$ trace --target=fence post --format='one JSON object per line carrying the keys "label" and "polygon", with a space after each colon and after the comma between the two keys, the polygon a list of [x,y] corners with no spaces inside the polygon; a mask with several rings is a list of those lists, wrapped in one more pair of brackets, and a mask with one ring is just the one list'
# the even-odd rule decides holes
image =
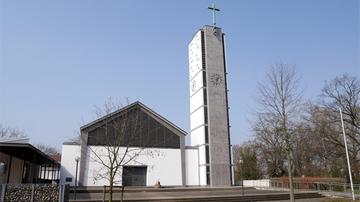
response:
{"label": "fence post", "polygon": [[7,184],[1,184],[1,191],[0,195],[1,193],[0,197],[0,201],[5,201],[5,197],[6,187]]}
{"label": "fence post", "polygon": [[103,188],[103,200],[101,201],[105,202],[106,189],[106,185],[104,185]]}
{"label": "fence post", "polygon": [[59,202],[60,202],[64,201],[62,200],[63,198],[62,192],[63,186],[64,185],[59,184]]}
{"label": "fence post", "polygon": [[61,202],[61,197],[62,199],[61,192],[61,186],[63,185],[59,184],[59,192],[58,193],[59,197],[59,201],[57,202]]}
{"label": "fence post", "polygon": [[64,186],[63,193],[63,201],[69,201],[70,189],[70,185],[69,184],[65,184]]}
{"label": "fence post", "polygon": [[69,186],[65,184],[61,185],[59,185],[59,202],[69,201],[67,200],[69,200],[68,196],[69,198],[68,194],[69,196]]}
{"label": "fence post", "polygon": [[34,198],[35,192],[35,184],[31,184],[31,202],[34,202],[34,200],[35,196]]}
{"label": "fence post", "polygon": [[124,186],[121,186],[121,202],[123,202],[124,188]]}

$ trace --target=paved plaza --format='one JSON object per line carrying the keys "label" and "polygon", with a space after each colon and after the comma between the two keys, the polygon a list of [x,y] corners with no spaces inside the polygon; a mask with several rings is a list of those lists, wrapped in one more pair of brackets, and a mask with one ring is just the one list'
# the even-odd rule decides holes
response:
{"label": "paved plaza", "polygon": [[[288,193],[283,191],[264,190],[260,190],[249,188],[244,189],[244,196],[240,188],[165,188],[161,189],[143,188],[135,189],[137,188],[130,188],[126,190],[123,197],[124,201],[268,201],[280,201],[288,198]],[[100,190],[91,189],[93,190],[80,190],[80,193],[76,193],[77,201],[102,201],[103,197],[103,192]],[[310,198],[313,200],[304,200],[304,202],[320,201],[321,196],[315,192],[296,192],[296,198]],[[113,194],[113,198],[117,201],[120,201],[121,197],[121,193],[117,191]],[[75,201],[73,192],[70,196],[70,201]]]}

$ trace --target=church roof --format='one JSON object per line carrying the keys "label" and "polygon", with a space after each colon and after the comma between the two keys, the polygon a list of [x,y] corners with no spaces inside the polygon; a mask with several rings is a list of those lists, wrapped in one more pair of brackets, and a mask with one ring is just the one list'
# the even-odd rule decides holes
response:
{"label": "church roof", "polygon": [[186,135],[187,133],[183,130],[168,120],[151,109],[139,101],[135,102],[115,111],[100,118],[81,127],[80,130],[83,131],[90,131],[95,128],[104,120],[119,115],[123,112],[129,109],[133,108],[138,107],[145,112],[157,120],[164,125],[171,129],[178,134]]}

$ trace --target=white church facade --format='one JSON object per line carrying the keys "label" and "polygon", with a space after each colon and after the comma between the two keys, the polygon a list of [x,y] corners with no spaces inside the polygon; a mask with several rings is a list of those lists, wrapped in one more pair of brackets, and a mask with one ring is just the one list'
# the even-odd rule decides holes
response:
{"label": "white church facade", "polygon": [[224,36],[221,29],[213,26],[205,26],[195,34],[189,45],[189,76],[190,98],[190,132],[191,146],[185,146],[186,132],[142,103],[136,102],[81,127],[81,144],[63,143],[62,154],[60,183],[74,185],[77,177],[77,184],[84,186],[101,186],[109,184],[106,173],[107,158],[109,145],[120,149],[116,153],[123,163],[114,179],[116,185],[137,186],[152,186],[159,182],[164,186],[230,186],[234,184],[232,157],[229,120],[226,72],[225,47]]}
{"label": "white church facade", "polygon": [[[63,144],[63,156],[61,181],[65,184],[67,180],[72,184],[75,179],[70,180],[69,178],[76,176],[76,167],[75,158],[79,157],[78,176],[78,183],[84,186],[100,186],[108,184],[106,177],[98,175],[107,170],[97,157],[103,157],[102,161],[107,161],[107,145],[111,144],[107,140],[112,134],[103,135],[104,123],[110,123],[110,121],[122,121],[129,122],[124,125],[120,123],[119,130],[130,128],[134,131],[126,132],[132,136],[131,139],[118,141],[119,145],[116,144],[118,139],[114,138],[112,146],[121,147],[118,153],[119,159],[124,158],[124,166],[120,168],[119,173],[116,180],[116,184],[122,184],[130,186],[153,186],[158,180],[162,185],[175,186],[190,184],[186,183],[185,172],[186,153],[190,156],[197,156],[197,149],[191,149],[185,153],[185,132],[140,102],[136,102],[129,105],[91,123],[81,127],[82,142],[81,145],[73,144]],[[127,119],[133,119],[130,114],[134,114],[136,121],[134,122],[118,118],[125,114],[129,114]],[[127,148],[135,152],[125,154]],[[126,176],[127,172],[131,176]],[[125,126],[129,123],[129,127]],[[196,161],[197,159],[191,158]]]}

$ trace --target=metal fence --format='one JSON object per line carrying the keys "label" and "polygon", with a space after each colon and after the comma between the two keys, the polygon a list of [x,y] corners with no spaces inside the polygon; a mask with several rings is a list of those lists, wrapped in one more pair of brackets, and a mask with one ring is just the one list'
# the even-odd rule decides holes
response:
{"label": "metal fence", "polygon": [[[351,197],[351,187],[350,183],[342,183],[320,182],[295,182],[294,185],[294,189],[296,190],[303,191],[307,190],[312,191],[317,191],[320,193],[325,193],[331,195],[335,195],[345,197]],[[289,186],[287,182],[279,182],[275,183],[271,183],[270,189],[271,188],[288,190]],[[356,198],[360,198],[360,184],[355,184],[353,185],[354,189],[354,195],[355,193]]]}

